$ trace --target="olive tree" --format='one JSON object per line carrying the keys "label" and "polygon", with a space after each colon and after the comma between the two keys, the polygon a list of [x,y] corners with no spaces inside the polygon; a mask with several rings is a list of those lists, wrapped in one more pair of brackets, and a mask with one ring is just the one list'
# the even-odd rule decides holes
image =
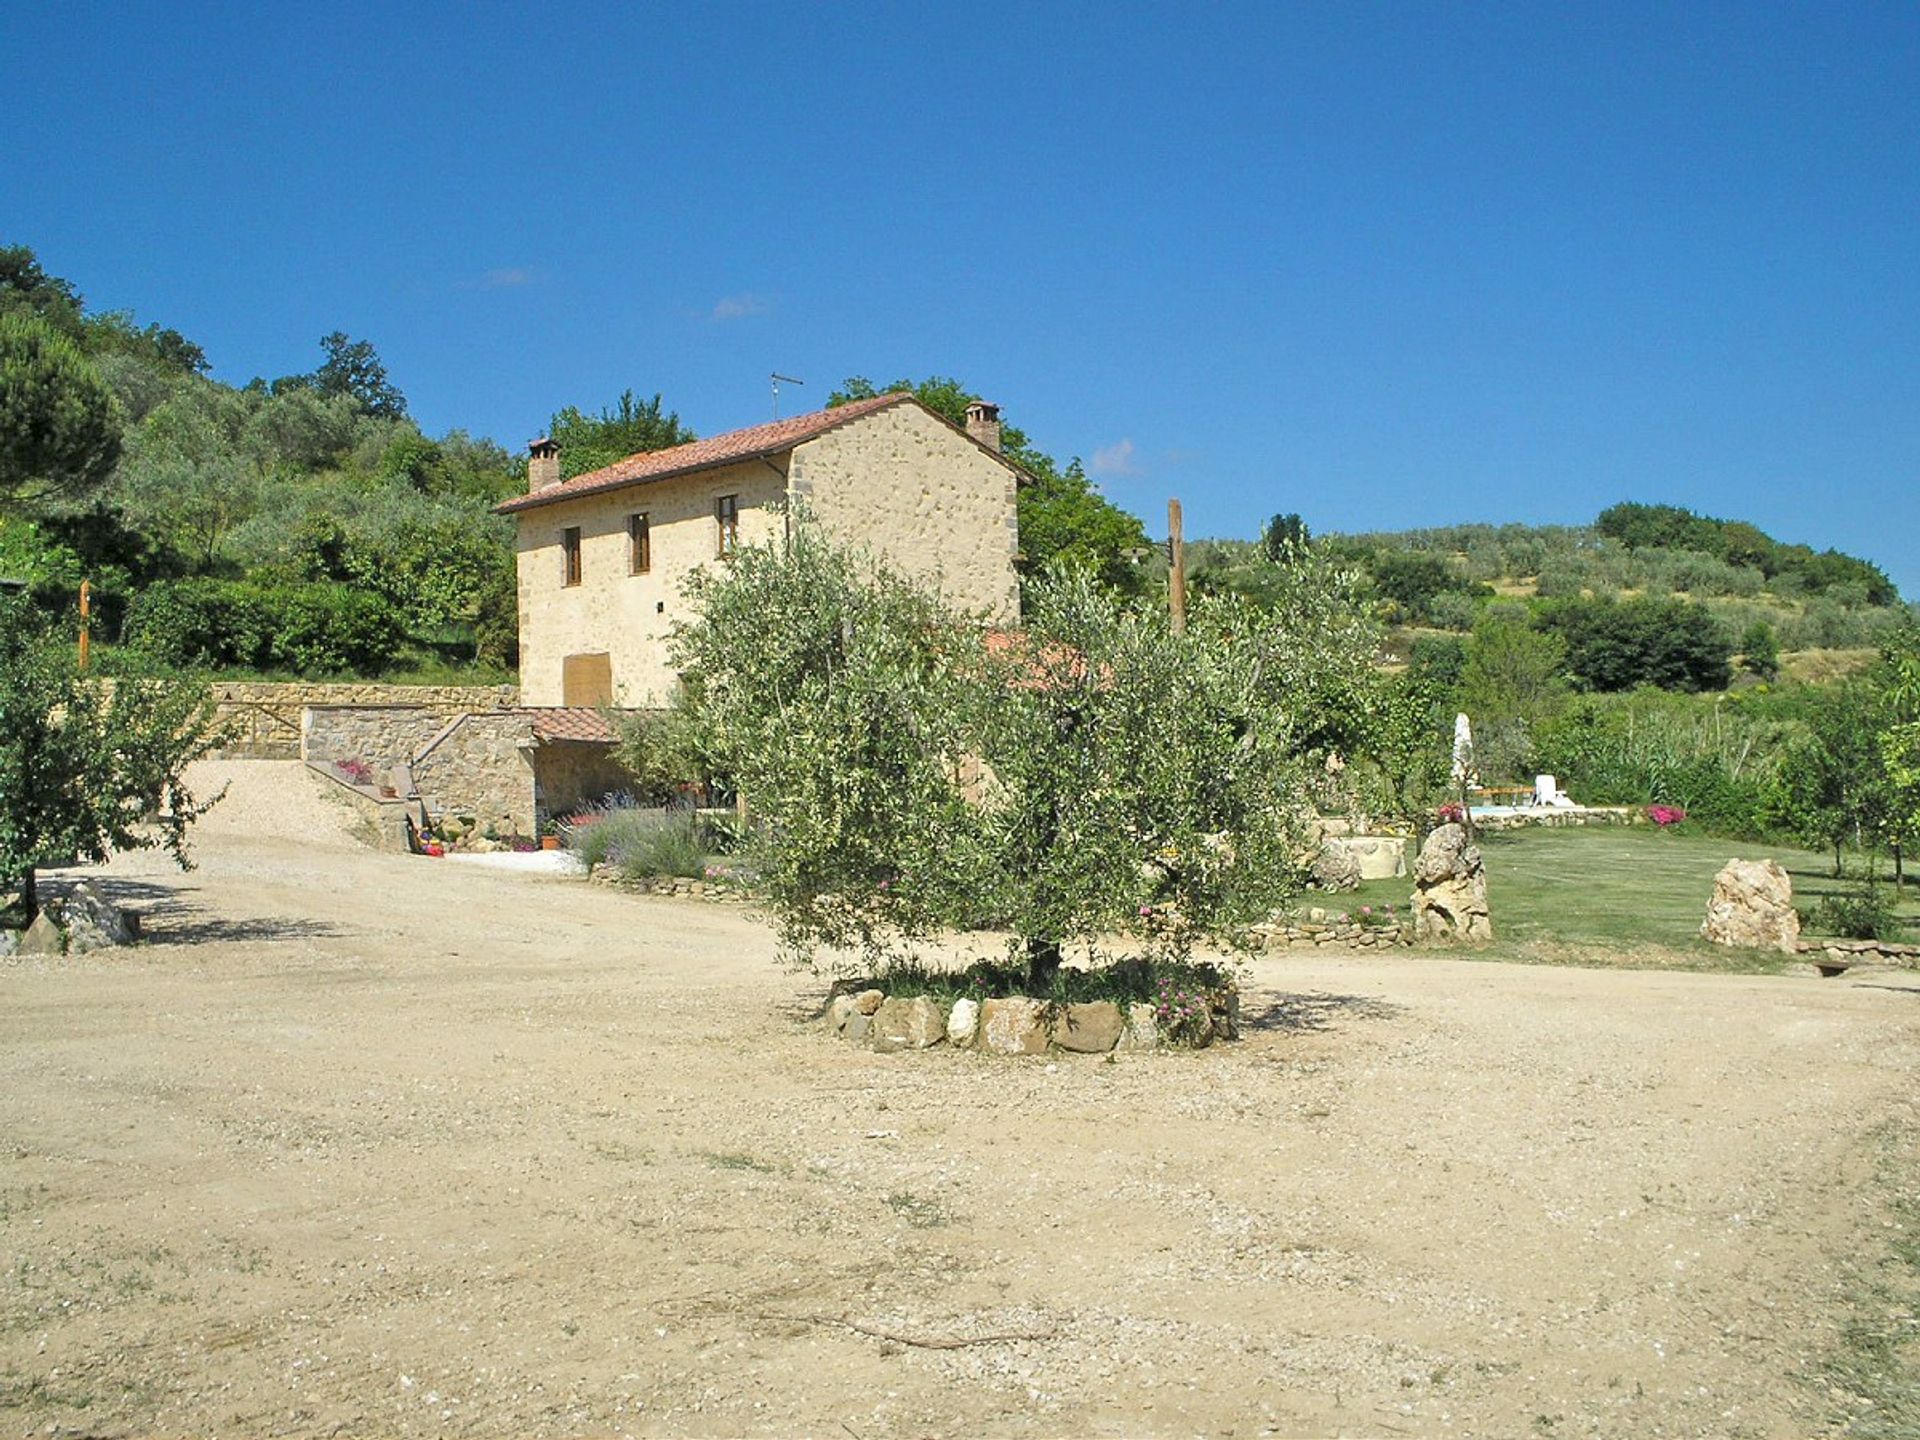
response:
{"label": "olive tree", "polygon": [[967,695],[962,660],[973,639],[962,622],[885,567],[866,566],[824,544],[810,526],[798,525],[790,545],[741,546],[721,567],[696,573],[687,587],[699,619],[676,632],[677,661],[688,674],[677,699],[687,714],[677,731],[701,735],[709,765],[732,780],[749,805],[759,886],[789,955],[808,958],[822,945],[880,959],[900,941],[923,938],[951,919],[955,873],[975,868],[962,776]]}
{"label": "olive tree", "polygon": [[183,780],[184,769],[214,744],[212,709],[204,686],[171,679],[122,678],[107,683],[80,676],[66,640],[52,638],[21,602],[0,602],[0,885],[15,892],[28,921],[39,912],[35,870],[98,861],[119,850],[162,848],[187,869],[187,827],[213,803],[196,801]]}
{"label": "olive tree", "polygon": [[1316,562],[1297,567],[1286,603],[1260,609],[1232,596],[1201,599],[1178,634],[1158,607],[1131,606],[1083,570],[1055,569],[1030,589],[1027,628],[1010,634],[945,610],[933,596],[865,555],[834,550],[799,516],[788,540],[744,549],[691,584],[698,618],[677,632],[678,659],[690,676],[682,702],[748,803],[764,895],[788,952],[809,959],[822,947],[884,961],[939,929],[1003,929],[1034,993],[1046,993],[1068,950],[1108,959],[1112,939],[1149,956],[1183,960],[1197,943],[1233,948],[1298,885],[1299,822],[1308,754],[1327,730],[1326,702],[1359,689],[1373,646],[1356,623],[1351,581]]}

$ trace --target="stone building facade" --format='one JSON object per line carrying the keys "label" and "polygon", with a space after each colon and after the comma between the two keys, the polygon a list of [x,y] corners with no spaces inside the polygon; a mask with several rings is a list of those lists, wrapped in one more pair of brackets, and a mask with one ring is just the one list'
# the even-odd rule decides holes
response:
{"label": "stone building facade", "polygon": [[732,548],[782,536],[796,502],[836,540],[870,549],[906,573],[936,585],[949,603],[995,624],[1011,624],[1018,611],[1016,487],[1023,473],[1000,454],[997,410],[976,404],[963,432],[905,393],[896,393],[635,457],[561,482],[558,453],[549,441],[534,442],[527,495],[499,507],[517,516],[521,699],[526,705],[642,708],[666,705],[677,680],[666,649],[674,622],[687,618],[681,585],[694,569],[720,560]]}

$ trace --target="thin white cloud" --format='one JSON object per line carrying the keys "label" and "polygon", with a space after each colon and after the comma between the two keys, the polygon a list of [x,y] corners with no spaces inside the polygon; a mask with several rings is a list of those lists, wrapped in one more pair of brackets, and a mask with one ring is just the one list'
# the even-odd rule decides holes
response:
{"label": "thin white cloud", "polygon": [[764,298],[752,293],[741,293],[722,297],[712,308],[709,318],[716,322],[734,321],[765,313],[768,307]]}
{"label": "thin white cloud", "polygon": [[480,288],[486,290],[521,287],[534,283],[536,276],[532,270],[521,267],[507,267],[487,271],[480,281]]}
{"label": "thin white cloud", "polygon": [[1136,448],[1131,438],[1123,438],[1113,444],[1097,448],[1093,451],[1089,465],[1089,472],[1096,476],[1138,476],[1144,472],[1136,457]]}

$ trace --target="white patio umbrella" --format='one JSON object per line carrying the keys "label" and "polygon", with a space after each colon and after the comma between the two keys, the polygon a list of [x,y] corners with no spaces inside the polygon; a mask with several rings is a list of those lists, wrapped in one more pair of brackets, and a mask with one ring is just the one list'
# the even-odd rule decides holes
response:
{"label": "white patio umbrella", "polygon": [[1456,715],[1452,760],[1452,781],[1455,791],[1462,791],[1472,786],[1477,780],[1474,764],[1474,747],[1469,717],[1464,712]]}

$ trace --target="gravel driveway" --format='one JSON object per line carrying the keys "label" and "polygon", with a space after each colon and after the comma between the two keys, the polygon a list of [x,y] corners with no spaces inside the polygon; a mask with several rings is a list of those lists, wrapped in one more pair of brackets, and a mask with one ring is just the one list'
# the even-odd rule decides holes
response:
{"label": "gravel driveway", "polygon": [[1247,1038],[1203,1053],[1016,1061],[948,1052],[878,1056],[830,1040],[814,1022],[825,984],[778,968],[767,932],[739,910],[358,849],[294,766],[229,764],[234,791],[203,825],[195,873],[132,856],[111,867],[108,885],[148,912],[152,944],[130,952],[0,968],[0,1428],[8,1433],[929,1435],[1804,1435],[1832,1427],[1854,1401],[1823,1383],[1868,1263],[1889,1245],[1886,1168],[1911,1159],[1920,997],[1904,974],[1831,981],[1521,967],[1432,958],[1316,953],[1253,965]]}

